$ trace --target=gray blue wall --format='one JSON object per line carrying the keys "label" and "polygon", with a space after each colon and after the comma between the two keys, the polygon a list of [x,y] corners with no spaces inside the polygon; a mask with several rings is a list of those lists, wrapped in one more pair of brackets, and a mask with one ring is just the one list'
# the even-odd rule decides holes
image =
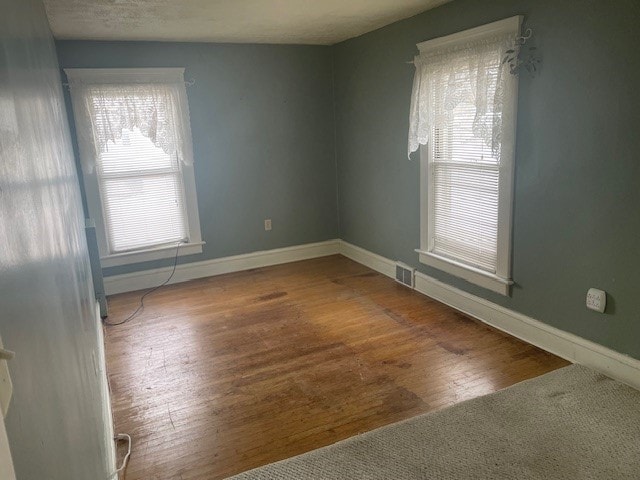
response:
{"label": "gray blue wall", "polygon": [[[334,46],[336,116],[340,235],[342,239],[392,259],[402,260],[435,278],[555,326],[640,359],[640,137],[640,58],[635,47],[640,44],[640,3],[636,0],[597,1],[593,0],[457,0],[441,7]],[[419,246],[419,164],[417,155],[410,163],[405,156],[413,66],[404,64],[417,53],[415,43],[523,13],[542,55],[542,71],[534,79],[524,76],[520,79],[513,234],[513,277],[516,283],[511,299],[496,295],[419,263],[414,249]],[[607,313],[603,315],[586,310],[584,305],[587,288],[596,286],[609,292]]]}
{"label": "gray blue wall", "polygon": [[98,330],[84,231],[84,223],[54,44],[40,0],[0,0],[0,179],[0,331],[5,347],[16,352],[16,357],[8,363],[15,390],[6,422],[17,478],[21,480],[39,480],[106,479],[110,469],[106,447],[110,441],[103,421],[102,382],[106,377],[97,368],[99,355]]}
{"label": "gray blue wall", "polygon": [[[187,77],[197,80],[189,90],[200,213],[206,245],[204,253],[181,261],[200,260],[339,237],[381,255],[406,262],[433,277],[567,331],[640,358],[640,301],[636,292],[640,274],[640,214],[640,139],[640,117],[635,110],[640,103],[640,57],[633,48],[639,44],[640,5],[634,0],[599,1],[591,0],[457,0],[441,7],[332,47],[140,43],[59,42],[58,49],[63,67],[187,66]],[[416,43],[518,14],[526,15],[526,25],[533,28],[543,63],[539,76],[520,80],[513,235],[513,277],[516,283],[510,298],[501,297],[419,263],[414,249],[419,246],[419,164],[406,159],[406,139],[413,67],[406,64],[416,54]],[[586,291],[591,286],[607,290],[609,306],[604,316],[584,309]],[[162,262],[106,270],[106,274],[145,269]],[[268,217],[274,220],[274,231],[264,233],[262,221]]]}
{"label": "gray blue wall", "polygon": [[[337,238],[336,175],[333,120],[332,60],[330,47],[267,45],[241,45],[139,42],[91,42],[61,41],[57,46],[61,67],[103,68],[108,67],[186,67],[186,78],[195,80],[195,85],[187,88],[191,118],[197,191],[203,238],[207,243],[202,254],[181,258],[181,262],[196,261]],[[168,261],[105,269],[105,275],[141,270],[172,263]],[[273,231],[264,232],[265,218],[272,218]]]}

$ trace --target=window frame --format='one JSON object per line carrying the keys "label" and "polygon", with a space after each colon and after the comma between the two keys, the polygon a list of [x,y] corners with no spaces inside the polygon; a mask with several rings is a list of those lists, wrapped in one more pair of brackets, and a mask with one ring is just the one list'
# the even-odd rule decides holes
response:
{"label": "window frame", "polygon": [[[505,296],[509,295],[511,286],[514,282],[511,277],[512,259],[512,232],[515,152],[515,141],[517,117],[518,83],[516,79],[512,109],[508,114],[513,120],[509,125],[503,124],[503,131],[512,130],[502,137],[515,139],[510,145],[502,145],[501,160],[499,168],[497,258],[495,274],[443,256],[433,252],[433,234],[434,224],[433,199],[429,188],[433,179],[433,160],[430,145],[421,145],[419,150],[420,160],[420,248],[416,249],[421,263],[463,279],[481,287]],[[471,42],[487,35],[503,33],[513,33],[515,39],[519,34],[523,17],[517,16],[417,44],[421,53],[447,45]]]}
{"label": "window frame", "polygon": [[[89,172],[82,169],[82,176],[84,185],[89,216],[95,221],[97,241],[101,264],[103,268],[139,263],[175,257],[178,244],[174,243],[166,244],[118,253],[111,253],[109,248],[103,204],[100,191],[97,166]],[[184,197],[188,235],[188,241],[181,244],[177,252],[178,256],[190,255],[202,253],[205,242],[202,240],[193,161],[186,162],[178,161],[179,169],[179,175],[183,184]],[[64,69],[67,76],[72,75],[76,78],[86,79],[87,83],[106,84],[127,83],[134,75],[142,79],[152,77],[157,78],[168,77],[167,83],[173,83],[176,73],[184,74],[184,68],[130,68],[102,69]],[[79,124],[76,117],[74,124],[77,130],[90,128],[90,125]],[[87,154],[81,151],[80,155]],[[73,101],[73,89],[71,95]],[[184,101],[188,101],[185,95]]]}

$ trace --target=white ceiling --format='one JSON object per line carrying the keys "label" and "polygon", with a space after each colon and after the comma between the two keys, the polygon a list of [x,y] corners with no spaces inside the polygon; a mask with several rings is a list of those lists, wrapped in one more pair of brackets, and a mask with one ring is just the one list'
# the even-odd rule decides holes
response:
{"label": "white ceiling", "polygon": [[445,3],[451,0],[44,0],[45,5],[54,36],[59,39],[182,41],[308,44],[330,45],[362,34]]}

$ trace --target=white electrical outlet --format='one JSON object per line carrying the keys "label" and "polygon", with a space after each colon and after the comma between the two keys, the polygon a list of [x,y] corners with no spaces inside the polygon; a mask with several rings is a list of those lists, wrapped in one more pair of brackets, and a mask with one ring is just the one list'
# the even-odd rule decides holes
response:
{"label": "white electrical outlet", "polygon": [[265,219],[264,222],[264,227],[265,231],[271,231],[272,229],[272,223],[271,219]]}
{"label": "white electrical outlet", "polygon": [[586,300],[586,304],[587,308],[596,311],[600,313],[604,313],[606,306],[606,293],[605,291],[593,288],[590,288],[587,293]]}

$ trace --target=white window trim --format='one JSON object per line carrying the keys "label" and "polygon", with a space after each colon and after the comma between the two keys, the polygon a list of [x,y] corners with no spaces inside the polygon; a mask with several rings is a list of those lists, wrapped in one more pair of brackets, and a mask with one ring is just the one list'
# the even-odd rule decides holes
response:
{"label": "white window trim", "polygon": [[[95,221],[100,262],[103,268],[139,263],[175,257],[177,252],[178,256],[190,255],[202,253],[202,246],[206,244],[202,239],[198,208],[194,169],[192,160],[187,164],[180,162],[181,174],[184,186],[185,202],[189,235],[189,241],[180,245],[176,243],[127,252],[114,254],[109,253],[103,210],[99,188],[96,167],[90,172],[82,172],[89,215]],[[72,73],[75,78],[82,77],[86,83],[125,83],[132,78],[145,79],[173,76],[177,73],[184,74],[184,68],[144,68],[86,69],[64,69],[67,74]],[[89,127],[76,124],[76,129]],[[80,155],[86,154],[81,151]],[[73,99],[73,90],[71,94]]]}
{"label": "white window trim", "polygon": [[[496,273],[493,274],[433,253],[433,247],[430,243],[433,216],[430,211],[431,204],[428,189],[432,179],[431,152],[428,146],[421,145],[420,150],[420,248],[416,250],[422,263],[460,278],[484,288],[506,296],[510,295],[510,287],[514,283],[511,277],[513,199],[514,177],[515,141],[510,145],[503,146],[499,175],[498,228]],[[423,42],[417,45],[421,53],[446,45],[470,41],[489,34],[512,33],[516,37],[520,32],[523,16],[517,16],[450,35]],[[514,92],[513,110],[510,114],[513,121],[511,125],[505,125],[504,128],[514,129],[511,138],[515,138],[516,129],[518,92],[517,83]]]}

